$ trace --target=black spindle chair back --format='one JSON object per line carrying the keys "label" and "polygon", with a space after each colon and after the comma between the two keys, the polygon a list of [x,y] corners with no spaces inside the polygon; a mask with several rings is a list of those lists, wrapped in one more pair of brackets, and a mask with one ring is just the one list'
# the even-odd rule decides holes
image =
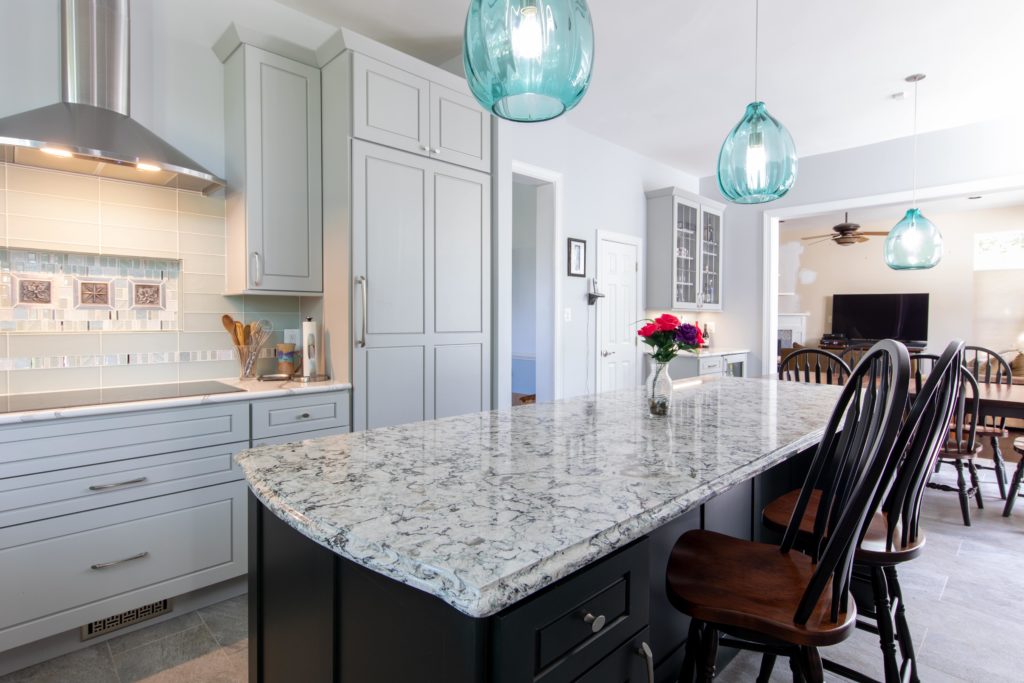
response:
{"label": "black spindle chair back", "polygon": [[855,551],[863,538],[867,523],[877,508],[879,490],[887,489],[892,482],[894,449],[906,406],[909,387],[909,354],[903,344],[883,339],[866,352],[848,380],[831,416],[802,488],[780,548],[782,552],[790,552],[796,543],[807,506],[816,488],[820,495],[810,547],[817,566],[803,594],[794,618],[796,624],[806,624],[823,593],[831,582],[831,620],[836,623],[849,606],[849,591]]}
{"label": "black spindle chair back", "polygon": [[902,455],[894,481],[882,504],[887,520],[886,548],[891,551],[895,544],[896,531],[900,530],[900,547],[906,547],[918,539],[924,490],[935,462],[950,433],[950,427],[961,392],[961,381],[964,341],[955,340],[948,344],[942,355],[919,354],[910,358],[915,386],[914,399],[896,444],[895,453]]}
{"label": "black spindle chair back", "polygon": [[[1010,364],[997,352],[987,348],[978,346],[966,346],[965,351],[965,366],[972,376],[976,379],[978,384],[1012,385],[1014,380]],[[1006,417],[989,416],[984,419],[983,425],[1001,431],[1006,430]]]}
{"label": "black spindle chair back", "polygon": [[787,355],[778,366],[778,380],[834,384],[844,384],[851,373],[851,367],[837,355],[827,351],[816,349],[799,349]]}
{"label": "black spindle chair back", "polygon": [[980,386],[978,381],[970,370],[970,365],[966,364],[961,367],[961,382],[952,419],[950,425],[950,436],[944,455],[953,459],[959,455],[966,457],[975,455],[977,448],[977,432],[980,410]]}

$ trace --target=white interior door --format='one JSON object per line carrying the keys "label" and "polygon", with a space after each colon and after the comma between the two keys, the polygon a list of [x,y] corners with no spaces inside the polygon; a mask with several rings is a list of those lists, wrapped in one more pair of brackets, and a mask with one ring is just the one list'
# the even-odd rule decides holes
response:
{"label": "white interior door", "polygon": [[638,285],[640,281],[639,263],[640,247],[639,240],[628,236],[598,234],[598,254],[597,287],[606,296],[597,302],[597,347],[598,353],[597,390],[601,392],[612,391],[634,387],[640,382],[636,322],[644,316],[640,308]]}

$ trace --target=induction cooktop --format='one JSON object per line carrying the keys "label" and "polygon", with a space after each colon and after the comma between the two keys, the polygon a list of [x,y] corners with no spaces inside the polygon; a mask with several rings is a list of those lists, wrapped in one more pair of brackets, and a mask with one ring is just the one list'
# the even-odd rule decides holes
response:
{"label": "induction cooktop", "polygon": [[0,396],[0,413],[59,409],[64,408],[176,398],[240,392],[245,390],[217,381],[197,381],[139,386],[81,390]]}

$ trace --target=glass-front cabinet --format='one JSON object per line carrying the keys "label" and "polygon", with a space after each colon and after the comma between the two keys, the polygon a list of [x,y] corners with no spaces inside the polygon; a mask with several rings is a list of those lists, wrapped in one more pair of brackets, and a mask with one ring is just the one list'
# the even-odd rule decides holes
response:
{"label": "glass-front cabinet", "polygon": [[652,309],[672,309],[685,311],[722,310],[723,298],[722,290],[723,274],[722,247],[724,205],[675,188],[647,192],[647,308]]}

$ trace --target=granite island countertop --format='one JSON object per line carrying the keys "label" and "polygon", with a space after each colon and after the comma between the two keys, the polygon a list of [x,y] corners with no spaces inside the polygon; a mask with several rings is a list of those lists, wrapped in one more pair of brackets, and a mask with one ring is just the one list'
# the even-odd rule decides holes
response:
{"label": "granite island countertop", "polygon": [[671,414],[665,418],[649,418],[642,390],[629,390],[247,450],[236,455],[252,492],[268,508],[307,537],[362,566],[436,596],[469,616],[484,617],[495,613],[625,545],[719,494],[817,443],[842,387],[752,379],[723,378],[676,389]]}

